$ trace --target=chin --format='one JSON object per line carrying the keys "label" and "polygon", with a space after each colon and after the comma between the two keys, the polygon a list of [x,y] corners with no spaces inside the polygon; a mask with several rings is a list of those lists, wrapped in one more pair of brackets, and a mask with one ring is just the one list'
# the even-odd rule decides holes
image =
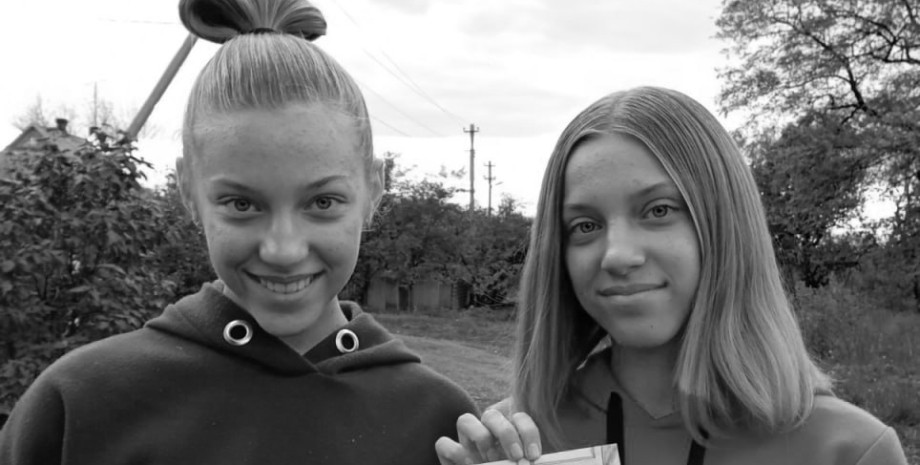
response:
{"label": "chin", "polygon": [[267,332],[276,336],[284,336],[301,332],[304,327],[308,327],[314,322],[315,318],[309,315],[298,314],[294,313],[282,314],[276,311],[271,313],[265,312],[251,313],[261,327]]}
{"label": "chin", "polygon": [[651,333],[632,330],[634,331],[618,331],[609,333],[617,345],[622,347],[640,350],[650,350],[659,348],[665,346],[674,341],[676,335],[672,334]]}

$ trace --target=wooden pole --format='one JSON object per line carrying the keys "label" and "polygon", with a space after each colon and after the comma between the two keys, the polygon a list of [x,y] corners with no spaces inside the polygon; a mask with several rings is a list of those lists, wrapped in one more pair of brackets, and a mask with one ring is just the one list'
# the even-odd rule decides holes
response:
{"label": "wooden pole", "polygon": [[138,133],[145,123],[156,105],[166,90],[190,52],[197,39],[193,34],[189,34],[184,41],[145,102],[132,121],[124,135],[123,142],[135,141]]}

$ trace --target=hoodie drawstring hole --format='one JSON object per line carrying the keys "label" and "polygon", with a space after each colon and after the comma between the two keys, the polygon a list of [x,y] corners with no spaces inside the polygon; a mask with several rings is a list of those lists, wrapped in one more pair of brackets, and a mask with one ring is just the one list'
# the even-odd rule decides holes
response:
{"label": "hoodie drawstring hole", "polygon": [[353,352],[359,348],[359,341],[357,336],[353,331],[346,329],[342,329],[337,333],[335,341],[336,347],[342,354]]}
{"label": "hoodie drawstring hole", "polygon": [[252,329],[248,322],[241,320],[234,320],[226,325],[223,332],[223,336],[226,342],[234,346],[241,346],[245,345],[251,341],[253,334]]}

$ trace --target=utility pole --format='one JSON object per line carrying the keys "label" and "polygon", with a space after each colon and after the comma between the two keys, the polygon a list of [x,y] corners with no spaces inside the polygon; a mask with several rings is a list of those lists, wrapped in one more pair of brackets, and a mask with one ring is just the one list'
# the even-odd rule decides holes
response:
{"label": "utility pole", "polygon": [[488,169],[488,174],[485,178],[488,182],[488,216],[491,216],[492,212],[492,190],[493,182],[496,178],[492,176],[492,169],[495,165],[490,161],[485,165]]}
{"label": "utility pole", "polygon": [[147,120],[156,105],[192,49],[197,39],[197,35],[189,34],[169,64],[145,102],[132,121],[125,133],[121,142],[130,142],[135,141],[140,130]]}
{"label": "utility pole", "polygon": [[474,173],[474,161],[475,157],[474,140],[475,134],[479,132],[479,128],[474,126],[471,122],[469,129],[464,128],[464,132],[470,134],[471,147],[470,150],[470,204],[469,208],[471,212],[475,210],[475,187],[474,182],[475,178]]}

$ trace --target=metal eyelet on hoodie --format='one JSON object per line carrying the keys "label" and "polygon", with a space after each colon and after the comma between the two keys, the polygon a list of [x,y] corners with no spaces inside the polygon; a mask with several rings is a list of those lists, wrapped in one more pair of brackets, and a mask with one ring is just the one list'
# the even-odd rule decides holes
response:
{"label": "metal eyelet on hoodie", "polygon": [[253,335],[253,331],[249,323],[243,320],[235,320],[228,323],[225,327],[223,332],[223,336],[226,342],[234,346],[243,346],[250,342]]}
{"label": "metal eyelet on hoodie", "polygon": [[359,340],[357,336],[353,331],[347,329],[343,329],[337,332],[335,340],[336,347],[341,354],[350,353],[356,351],[359,347]]}

